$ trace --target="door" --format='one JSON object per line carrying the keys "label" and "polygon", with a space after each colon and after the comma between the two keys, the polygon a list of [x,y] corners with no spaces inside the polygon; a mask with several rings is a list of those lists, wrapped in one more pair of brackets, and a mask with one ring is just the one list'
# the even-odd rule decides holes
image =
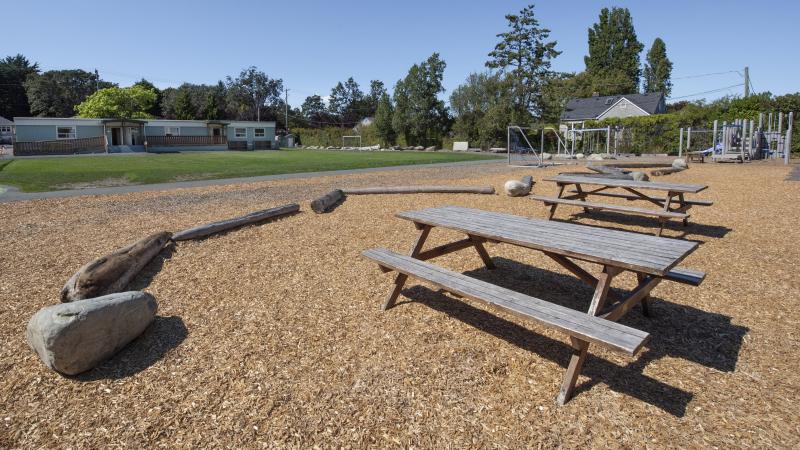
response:
{"label": "door", "polygon": [[111,129],[112,139],[111,138],[112,142],[111,145],[116,146],[121,145],[122,138],[121,133],[121,128],[116,127]]}
{"label": "door", "polygon": [[141,145],[139,137],[139,129],[137,128],[130,128],[130,134],[131,144],[129,145]]}
{"label": "door", "polygon": [[219,128],[213,128],[212,131],[212,136],[221,136],[221,129]]}

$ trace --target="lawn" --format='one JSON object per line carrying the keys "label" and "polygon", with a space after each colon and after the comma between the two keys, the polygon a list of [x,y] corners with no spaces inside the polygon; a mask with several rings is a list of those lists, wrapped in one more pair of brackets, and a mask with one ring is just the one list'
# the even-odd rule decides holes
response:
{"label": "lawn", "polygon": [[295,150],[256,152],[199,152],[168,154],[127,155],[17,159],[0,169],[0,184],[15,186],[26,192],[36,192],[87,187],[158,183],[163,182],[229,178],[294,173],[452,162],[482,160],[495,158],[489,155],[465,154],[445,152],[437,153],[402,152],[330,152]]}

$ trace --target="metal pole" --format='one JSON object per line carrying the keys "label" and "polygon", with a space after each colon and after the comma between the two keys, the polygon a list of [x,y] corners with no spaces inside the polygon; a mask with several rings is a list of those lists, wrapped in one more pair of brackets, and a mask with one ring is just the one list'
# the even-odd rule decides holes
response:
{"label": "metal pole", "polygon": [[691,136],[692,128],[690,127],[688,127],[687,134],[687,150],[688,152],[691,147]]}
{"label": "metal pole", "polygon": [[714,120],[713,125],[713,129],[712,150],[712,155],[716,154],[717,141],[718,121],[719,120]]}
{"label": "metal pole", "polygon": [[510,127],[507,127],[507,149],[508,165],[512,164],[511,163],[510,144]]}
{"label": "metal pole", "polygon": [[606,154],[610,154],[610,143],[611,137],[610,133],[611,127],[609,126],[611,125],[607,126],[607,130],[606,147]]}
{"label": "metal pole", "polygon": [[742,162],[744,162],[745,154],[746,137],[747,129],[747,121],[745,120],[741,120],[741,128],[740,151],[740,157],[742,158]]}
{"label": "metal pole", "polygon": [[680,128],[679,139],[679,155],[677,156],[681,157],[682,155],[683,148],[684,130],[683,128]]}
{"label": "metal pole", "polygon": [[793,121],[793,112],[789,112],[788,117],[788,126],[785,139],[784,150],[784,162],[787,166],[790,160],[791,148]]}
{"label": "metal pole", "polygon": [[541,131],[540,144],[540,152],[543,156],[544,148],[544,133],[545,131],[544,126]]}
{"label": "metal pole", "polygon": [[289,129],[288,122],[288,94],[290,90],[291,89],[286,89],[285,92],[285,128],[288,136]]}

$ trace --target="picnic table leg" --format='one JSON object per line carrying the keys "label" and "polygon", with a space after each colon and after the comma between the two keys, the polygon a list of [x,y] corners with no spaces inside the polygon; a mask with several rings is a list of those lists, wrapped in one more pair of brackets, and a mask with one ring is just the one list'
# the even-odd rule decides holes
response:
{"label": "picnic table leg", "polygon": [[[687,205],[685,201],[684,195],[682,192],[679,196],[680,210],[684,212],[685,212],[689,209],[690,205]],[[684,227],[688,226],[688,217],[685,217],[682,221]]]}
{"label": "picnic table leg", "polygon": [[[580,184],[576,183],[575,185],[578,196],[578,200],[582,201],[586,201],[587,194],[583,191]],[[589,209],[585,207],[583,209],[584,213],[588,213]]]}
{"label": "picnic table leg", "polygon": [[487,269],[492,270],[496,268],[496,267],[488,253],[483,244],[483,239],[479,237],[471,235],[468,235],[474,246],[476,250],[483,262]]}
{"label": "picnic table leg", "polygon": [[[408,278],[408,276],[404,274],[398,274],[395,278],[392,289],[387,296],[383,304],[381,309],[385,311],[393,307]],[[432,227],[428,225],[416,225],[420,229],[420,233],[410,253],[410,257],[415,257],[420,253]]]}
{"label": "picnic table leg", "polygon": [[[548,220],[551,220],[553,217],[555,212],[558,205],[557,203],[553,203],[550,208],[549,217],[548,215]],[[562,195],[566,186],[565,184],[559,183],[558,186],[559,186],[559,190],[557,196],[557,198],[561,198]]]}
{"label": "picnic table leg", "polygon": [[[646,294],[641,300],[642,312],[645,317],[651,317],[649,292],[647,296]],[[640,285],[646,280],[647,276],[641,273],[637,273],[637,280]]]}
{"label": "picnic table leg", "polygon": [[571,399],[575,386],[588,352],[589,343],[575,338],[576,337],[570,337],[573,353],[567,368],[557,400],[558,405],[563,405]]}
{"label": "picnic table leg", "polygon": [[621,270],[615,267],[609,266],[604,266],[602,273],[598,276],[598,280],[588,313],[589,315],[596,316],[605,304],[607,299],[612,280],[615,276],[621,272]]}

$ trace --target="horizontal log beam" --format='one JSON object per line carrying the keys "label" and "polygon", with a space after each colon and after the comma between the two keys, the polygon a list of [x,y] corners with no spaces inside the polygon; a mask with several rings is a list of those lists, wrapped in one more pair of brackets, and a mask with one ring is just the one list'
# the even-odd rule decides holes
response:
{"label": "horizontal log beam", "polygon": [[406,194],[429,193],[463,193],[486,194],[495,194],[495,189],[491,186],[395,186],[393,187],[376,187],[360,188],[342,189],[345,195],[391,194]]}

